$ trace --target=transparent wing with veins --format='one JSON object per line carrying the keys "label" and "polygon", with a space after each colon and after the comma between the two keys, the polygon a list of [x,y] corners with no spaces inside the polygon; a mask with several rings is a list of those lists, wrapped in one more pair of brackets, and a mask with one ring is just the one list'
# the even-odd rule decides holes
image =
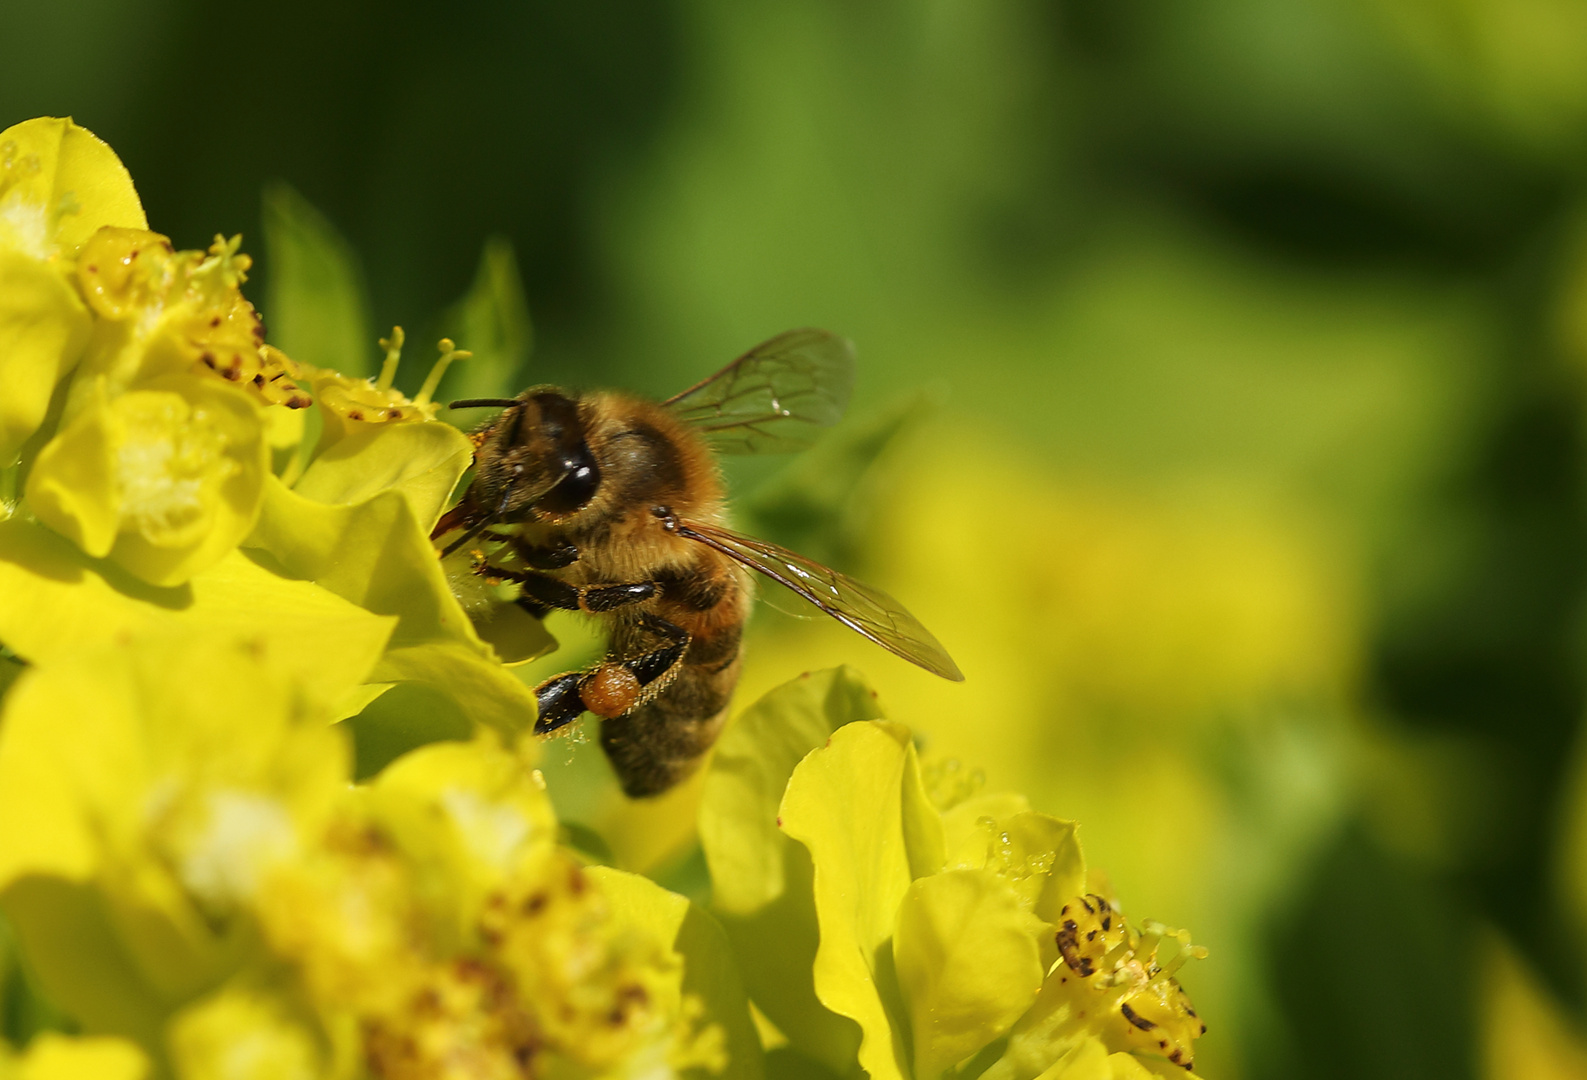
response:
{"label": "transparent wing with veins", "polygon": [[802,449],[813,443],[821,429],[835,424],[845,412],[853,385],[855,359],[850,341],[822,329],[801,329],[786,332],[750,350],[720,371],[663,403],[704,436],[718,452],[736,454],[783,453]]}
{"label": "transparent wing with veins", "polygon": [[943,647],[923,625],[890,595],[777,545],[704,524],[684,521],[678,523],[678,534],[707,545],[787,587],[835,619],[897,655],[937,675],[953,681],[962,681],[964,676]]}

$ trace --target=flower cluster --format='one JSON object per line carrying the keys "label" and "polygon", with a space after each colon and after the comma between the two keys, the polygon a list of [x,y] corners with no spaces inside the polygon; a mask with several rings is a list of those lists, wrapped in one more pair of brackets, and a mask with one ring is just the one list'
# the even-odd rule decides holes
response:
{"label": "flower cluster", "polygon": [[[708,769],[699,827],[714,894],[709,912],[641,877],[597,865],[564,844],[530,734],[536,701],[513,667],[552,646],[540,623],[479,590],[464,604],[428,536],[472,460],[469,438],[438,420],[432,399],[448,363],[469,356],[451,341],[414,399],[393,387],[404,341],[394,330],[377,380],[299,364],[265,342],[260,318],[241,292],[250,263],[235,239],[185,253],[148,228],[129,178],[109,148],[67,120],[33,120],[0,133],[0,706],[0,945],[1,987],[22,987],[32,1010],[1,1001],[0,1077],[216,1080],[542,1077],[546,1080],[760,1080],[771,1045],[786,1063],[887,1080],[1019,1080],[1185,1074],[1202,1027],[1173,974],[1196,951],[1180,932],[1127,925],[1105,885],[1087,879],[1073,825],[1032,811],[1019,797],[983,795],[946,765],[922,771],[908,729],[882,718],[872,691],[847,669],[802,676],[743,712]],[[468,728],[442,733],[426,716],[443,696]]]}
{"label": "flower cluster", "polygon": [[647,1055],[675,1065],[711,1063],[718,1055],[679,1008],[677,963],[668,942],[626,930],[586,871],[556,843],[556,821],[534,768],[489,731],[470,743],[436,743],[402,757],[366,786],[352,786],[345,733],[328,725],[328,687],[306,685],[265,638],[200,639],[172,634],[82,653],[25,674],[8,697],[0,755],[0,889],[36,976],[51,1000],[89,1028],[130,1037],[178,1076],[428,1076],[621,1075],[628,1059]]}
{"label": "flower cluster", "polygon": [[[1087,876],[1074,824],[1032,811],[1020,795],[982,793],[950,760],[922,770],[908,729],[882,717],[874,691],[848,668],[806,675],[771,693],[739,717],[722,741],[707,778],[700,826],[723,924],[745,951],[761,943],[745,976],[755,1002],[796,1049],[841,1071],[856,1059],[873,1080],[970,1080],[1034,1080],[1039,1077],[1182,1075],[1193,1066],[1193,1043],[1205,1029],[1173,975],[1186,960],[1203,954],[1184,933],[1153,924],[1132,929],[1111,898],[1087,892]],[[1176,955],[1159,962],[1159,946],[1166,938],[1177,943]]]}

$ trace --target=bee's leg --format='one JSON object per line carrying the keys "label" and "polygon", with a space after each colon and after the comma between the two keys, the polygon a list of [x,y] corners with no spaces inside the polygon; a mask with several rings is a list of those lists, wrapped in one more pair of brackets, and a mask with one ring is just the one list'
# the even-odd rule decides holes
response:
{"label": "bee's leg", "polygon": [[639,620],[640,624],[665,642],[653,650],[625,658],[610,658],[596,669],[580,689],[580,694],[589,710],[607,719],[621,715],[653,699],[667,687],[682,669],[683,660],[692,642],[692,636],[673,623],[649,613],[642,613]]}
{"label": "bee's leg", "polygon": [[[567,543],[539,546],[514,543],[514,550],[526,565],[538,570],[553,570],[565,568],[578,560],[581,553],[577,547]],[[491,539],[512,542],[517,538],[508,535],[493,533],[486,533]]]}
{"label": "bee's leg", "polygon": [[659,648],[628,658],[609,658],[587,672],[571,672],[553,677],[535,689],[540,712],[534,728],[537,734],[549,733],[569,723],[586,709],[608,719],[620,715],[646,703],[666,688],[681,670],[683,659],[692,641],[688,633],[666,620],[648,614],[641,617],[642,624],[665,641]]}
{"label": "bee's leg", "polygon": [[546,734],[565,726],[587,709],[608,720],[646,703],[666,688],[682,668],[682,661],[692,640],[688,634],[668,623],[677,636],[658,649],[626,659],[604,661],[588,672],[574,671],[553,677],[536,688],[538,715],[534,728],[536,734]]}
{"label": "bee's leg", "polygon": [[525,595],[520,595],[512,601],[515,605],[535,619],[543,621],[552,609],[536,602]]}
{"label": "bee's leg", "polygon": [[534,604],[549,609],[602,613],[653,598],[660,591],[656,582],[643,582],[576,586],[548,574],[531,571],[522,571],[486,566],[479,571],[485,575],[519,583],[524,597]]}
{"label": "bee's leg", "polygon": [[534,727],[535,734],[546,734],[561,728],[575,719],[586,709],[579,692],[580,683],[588,676],[583,672],[570,672],[545,681],[535,691],[538,708],[538,714]]}

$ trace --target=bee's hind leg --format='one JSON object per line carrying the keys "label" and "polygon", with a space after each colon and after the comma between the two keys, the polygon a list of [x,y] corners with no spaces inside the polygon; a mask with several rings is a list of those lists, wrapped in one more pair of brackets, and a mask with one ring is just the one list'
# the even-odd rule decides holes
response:
{"label": "bee's hind leg", "polygon": [[535,734],[547,734],[557,730],[576,719],[586,709],[580,695],[580,683],[587,678],[585,672],[570,672],[545,681],[536,688],[535,693],[537,700],[538,714],[534,727]]}
{"label": "bee's hind leg", "polygon": [[629,658],[609,658],[587,672],[571,672],[548,679],[535,690],[540,711],[534,730],[538,735],[554,731],[576,719],[586,709],[608,719],[621,715],[653,699],[677,676],[692,640],[689,634],[671,622],[652,615],[641,616],[641,624],[666,642],[656,649]]}

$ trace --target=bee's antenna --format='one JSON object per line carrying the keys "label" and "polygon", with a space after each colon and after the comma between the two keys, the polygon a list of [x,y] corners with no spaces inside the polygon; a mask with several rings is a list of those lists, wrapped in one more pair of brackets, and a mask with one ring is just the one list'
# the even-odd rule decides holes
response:
{"label": "bee's antenna", "polygon": [[511,407],[520,403],[516,399],[502,398],[479,398],[475,399],[462,399],[450,402],[447,408],[458,409],[488,407]]}

